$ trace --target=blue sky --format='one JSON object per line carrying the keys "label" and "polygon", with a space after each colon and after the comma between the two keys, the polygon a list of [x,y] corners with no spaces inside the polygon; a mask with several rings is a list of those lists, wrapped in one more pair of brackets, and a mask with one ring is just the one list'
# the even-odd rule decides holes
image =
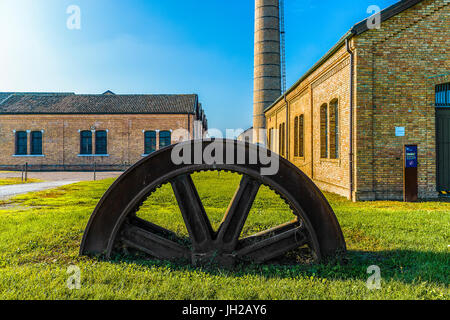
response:
{"label": "blue sky", "polygon": [[[120,94],[145,93],[198,93],[205,107],[210,126],[223,130],[227,128],[248,128],[252,123],[253,49],[254,0],[130,0],[126,1],[106,0],[0,0],[0,91],[67,91],[79,93],[101,93],[109,89]],[[382,8],[392,5],[397,0],[342,0],[338,1],[296,0],[286,0],[287,82],[289,87],[327,52],[353,24],[369,16],[366,8],[375,4]],[[78,5],[81,10],[81,30],[70,30],[65,26],[69,15],[65,12],[70,5]]]}

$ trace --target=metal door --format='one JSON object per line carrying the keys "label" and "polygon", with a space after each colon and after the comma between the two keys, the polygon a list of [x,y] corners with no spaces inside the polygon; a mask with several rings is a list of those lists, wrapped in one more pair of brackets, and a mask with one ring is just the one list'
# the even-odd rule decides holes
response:
{"label": "metal door", "polygon": [[437,154],[437,191],[442,192],[450,192],[450,108],[436,108],[436,132]]}

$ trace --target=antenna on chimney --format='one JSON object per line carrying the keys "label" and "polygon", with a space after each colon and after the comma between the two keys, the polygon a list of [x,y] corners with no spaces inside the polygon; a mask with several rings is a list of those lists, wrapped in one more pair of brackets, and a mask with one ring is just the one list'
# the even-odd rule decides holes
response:
{"label": "antenna on chimney", "polygon": [[287,88],[286,73],[286,54],[285,45],[286,41],[285,36],[285,17],[284,0],[280,0],[280,26],[281,54],[281,66],[282,88],[282,94],[286,93]]}

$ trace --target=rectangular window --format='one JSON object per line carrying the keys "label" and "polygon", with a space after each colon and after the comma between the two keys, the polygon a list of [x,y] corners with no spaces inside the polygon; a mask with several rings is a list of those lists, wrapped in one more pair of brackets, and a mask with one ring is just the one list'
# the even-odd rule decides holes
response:
{"label": "rectangular window", "polygon": [[107,131],[96,131],[95,134],[95,151],[96,155],[106,155],[108,154],[107,147]]}
{"label": "rectangular window", "polygon": [[321,154],[321,158],[328,158],[328,106],[329,105],[325,104],[321,106],[320,111],[320,130]]}
{"label": "rectangular window", "polygon": [[31,132],[31,155],[41,155],[43,154],[42,149],[42,132],[40,131],[35,131]]}
{"label": "rectangular window", "polygon": [[148,155],[156,151],[157,144],[156,135],[156,131],[146,131],[144,134],[144,138],[145,140],[144,145],[145,143],[144,150],[145,148],[144,154]]}
{"label": "rectangular window", "polygon": [[160,149],[171,145],[171,132],[169,131],[161,131],[160,134],[159,143],[160,141]]}
{"label": "rectangular window", "polygon": [[27,138],[27,132],[25,131],[19,131],[15,133],[16,141],[16,145],[15,143],[16,148],[15,153],[17,155],[27,155],[28,152],[27,147],[28,143]]}
{"label": "rectangular window", "polygon": [[436,86],[436,92],[435,99],[436,107],[450,107],[450,83],[445,83],[447,84],[441,84]]}
{"label": "rectangular window", "polygon": [[92,132],[90,131],[82,131],[80,134],[80,154],[83,155],[92,155]]}

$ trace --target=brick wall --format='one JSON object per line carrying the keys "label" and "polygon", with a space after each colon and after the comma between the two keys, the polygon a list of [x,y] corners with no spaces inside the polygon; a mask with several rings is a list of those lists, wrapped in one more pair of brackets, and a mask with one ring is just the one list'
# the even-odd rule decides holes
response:
{"label": "brick wall", "polygon": [[[370,30],[350,39],[350,46],[355,53],[354,130],[355,165],[353,198],[357,200],[401,200],[403,192],[403,149],[405,144],[419,144],[419,195],[421,199],[437,197],[436,186],[435,97],[435,84],[450,82],[450,0],[426,0],[384,22],[379,29]],[[308,175],[322,189],[350,197],[349,158],[350,140],[349,135],[350,73],[349,56],[343,44],[338,50],[302,81],[294,85],[287,95],[289,114],[289,159]],[[320,128],[321,124],[320,107],[325,103],[329,104],[333,99],[337,99],[339,106],[339,159],[321,159]],[[302,159],[294,157],[294,116],[305,113],[305,155]],[[281,99],[266,112],[267,128],[277,128],[279,122],[286,121],[286,103]],[[406,127],[406,137],[395,137],[395,127]]]}
{"label": "brick wall", "polygon": [[[370,30],[356,38],[355,45],[356,49],[357,73],[356,103],[357,107],[356,121],[357,143],[356,168],[357,198],[362,200],[371,199],[388,199],[397,200],[402,199],[403,173],[403,149],[405,144],[417,144],[419,148],[419,198],[437,198],[436,187],[435,101],[435,84],[449,82],[450,64],[450,0],[426,0],[383,23],[380,29]],[[406,137],[395,137],[395,127],[406,127]]]}
{"label": "brick wall", "polygon": [[[91,170],[95,161],[98,170],[122,170],[142,159],[144,151],[144,130],[157,130],[164,131],[190,127],[190,132],[193,133],[194,115],[182,115],[0,115],[0,164],[2,169],[19,169],[27,162],[32,169],[55,170]],[[80,156],[80,135],[79,130],[108,130],[108,157],[86,157]],[[15,131],[43,131],[43,157],[25,156],[15,156]],[[172,136],[172,143],[176,143],[176,137]],[[157,142],[159,148],[159,138]]]}

